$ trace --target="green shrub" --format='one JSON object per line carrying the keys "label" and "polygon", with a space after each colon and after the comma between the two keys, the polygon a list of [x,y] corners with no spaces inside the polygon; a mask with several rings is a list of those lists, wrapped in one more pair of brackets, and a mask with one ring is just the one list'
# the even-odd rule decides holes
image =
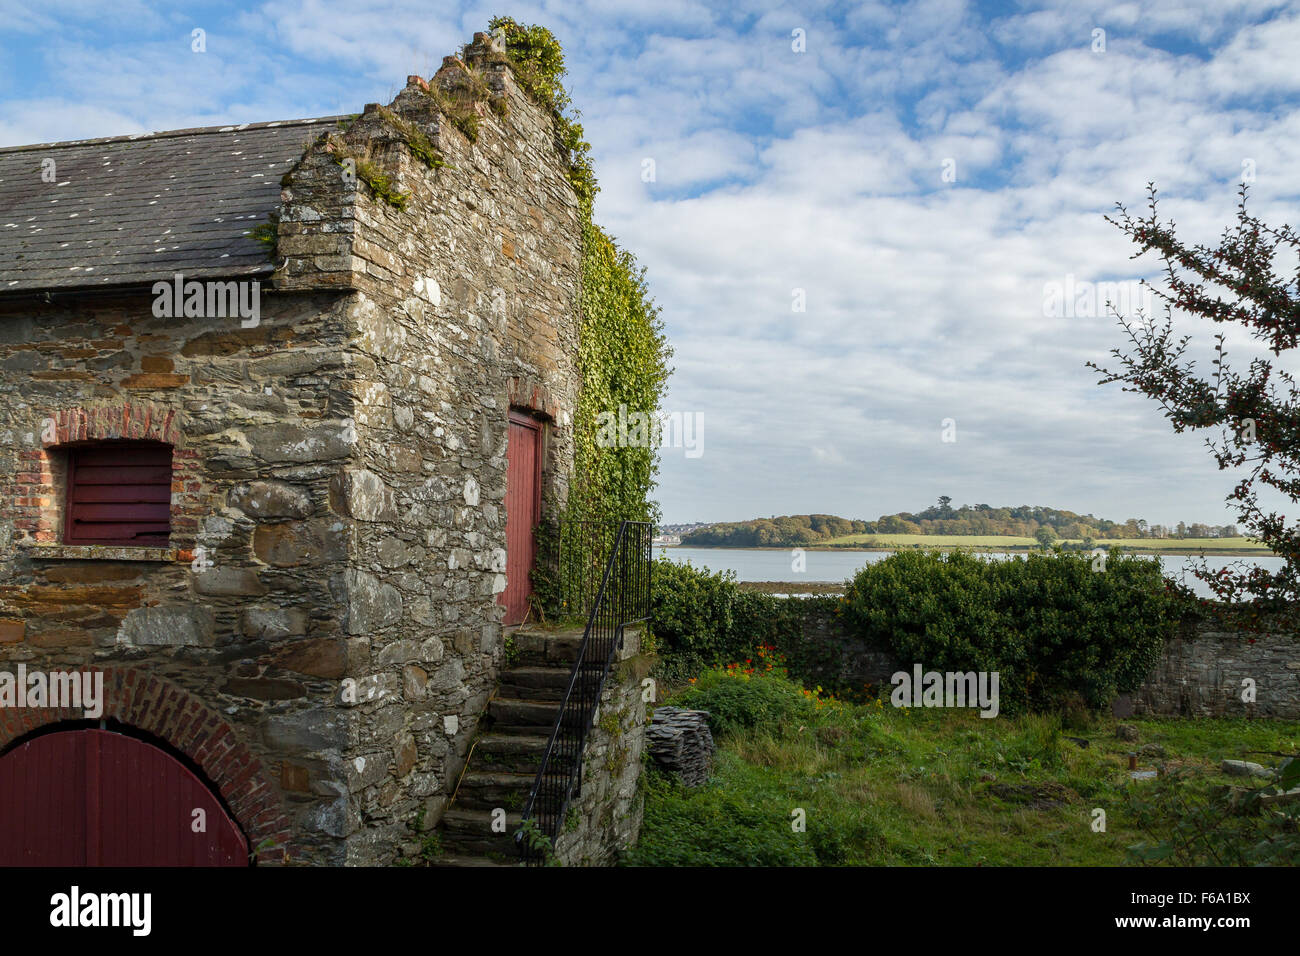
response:
{"label": "green shrub", "polygon": [[761,726],[774,732],[795,721],[807,721],[813,716],[815,705],[798,684],[774,673],[749,675],[715,668],[704,672],[686,689],[673,697],[673,704],[687,708],[708,711],[710,726],[714,734],[722,736]]}
{"label": "green shrub", "polygon": [[1277,799],[1300,784],[1300,758],[1286,758],[1277,766],[1275,779],[1254,787],[1212,786],[1205,772],[1182,765],[1160,775],[1152,786],[1130,790],[1127,811],[1146,839],[1129,847],[1129,861],[1146,865],[1167,863],[1178,866],[1300,866],[1300,803]]}
{"label": "green shrub", "polygon": [[1001,709],[1005,714],[1030,709],[1052,709],[1078,695],[1092,708],[1106,707],[1117,692],[1134,691],[1153,668],[1184,611],[1183,600],[1166,586],[1158,560],[1111,554],[1102,570],[1094,570],[1093,556],[1058,553],[999,561],[982,559],[963,552],[901,552],[859,571],[846,593],[846,620],[862,640],[891,648],[900,664],[920,663],[927,671],[999,671]]}
{"label": "green shrub", "polygon": [[660,672],[665,679],[683,679],[699,672],[702,668],[724,664],[742,657],[753,645],[743,640],[734,627],[733,608],[737,592],[734,573],[713,573],[685,564],[679,565],[660,555],[655,561],[652,571],[652,625],[662,662]]}
{"label": "green shrub", "polygon": [[714,573],[660,556],[654,563],[652,589],[652,621],[661,661],[658,674],[666,680],[679,680],[698,674],[701,669],[739,661],[752,656],[756,647],[767,644],[785,657],[790,674],[808,686],[820,685],[830,690],[840,691],[841,662],[838,650],[829,643],[805,637],[803,622],[808,613],[826,614],[838,604],[837,598],[780,598],[757,592],[740,590],[730,572]]}

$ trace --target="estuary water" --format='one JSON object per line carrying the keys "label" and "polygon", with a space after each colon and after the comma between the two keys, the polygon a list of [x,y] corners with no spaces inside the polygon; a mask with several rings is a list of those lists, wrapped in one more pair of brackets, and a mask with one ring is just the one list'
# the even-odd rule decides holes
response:
{"label": "estuary water", "polygon": [[[798,593],[797,583],[827,582],[842,583],[864,566],[883,560],[893,552],[888,551],[808,550],[804,552],[805,571],[794,571],[791,551],[787,550],[678,547],[674,546],[654,546],[655,556],[664,555],[675,562],[706,568],[712,572],[734,570],[738,581],[791,582],[793,593]],[[1190,573],[1196,557],[1183,555],[1159,555],[1165,575],[1181,581],[1202,597],[1210,597],[1210,590]],[[1239,564],[1277,570],[1283,566],[1282,558],[1269,554],[1259,555],[1206,555],[1209,566],[1215,570]],[[991,559],[1005,559],[1015,555],[1002,552],[979,552],[979,556]]]}

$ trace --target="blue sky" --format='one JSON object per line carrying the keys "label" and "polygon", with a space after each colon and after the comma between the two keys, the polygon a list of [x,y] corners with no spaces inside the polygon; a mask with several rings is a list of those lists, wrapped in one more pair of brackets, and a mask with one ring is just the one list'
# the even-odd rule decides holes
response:
{"label": "blue sky", "polygon": [[[721,520],[815,511],[862,517],[922,508],[945,494],[959,503],[1042,504],[1119,519],[1226,522],[1231,476],[1218,472],[1196,437],[1172,435],[1153,405],[1097,382],[1085,361],[1104,359],[1121,334],[1102,308],[1046,315],[1048,288],[1156,275],[1102,218],[1118,200],[1140,209],[1148,180],[1160,185],[1164,209],[1192,239],[1211,242],[1231,219],[1245,162],[1254,170],[1252,210],[1269,221],[1295,223],[1300,180],[1300,5],[1262,0],[986,3],[708,4],[685,0],[490,5],[356,0],[168,5],[135,1],[0,3],[0,146],[357,111],[367,102],[389,100],[410,72],[426,75],[496,12],[550,26],[567,49],[571,91],[593,145],[600,179],[597,219],[645,264],[677,355],[666,410],[703,416],[703,455],[665,448],[660,495],[666,520]],[[1249,339],[1229,337],[1231,356],[1254,355]],[[192,30],[205,31],[206,52],[192,52]],[[957,441],[940,440],[946,418],[955,419]],[[644,160],[654,160],[654,182],[643,181]],[[798,289],[807,311],[791,310]]]}

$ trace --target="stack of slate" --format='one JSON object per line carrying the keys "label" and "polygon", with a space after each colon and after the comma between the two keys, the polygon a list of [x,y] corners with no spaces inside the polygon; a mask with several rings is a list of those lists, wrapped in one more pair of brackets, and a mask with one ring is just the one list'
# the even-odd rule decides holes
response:
{"label": "stack of slate", "polygon": [[706,782],[711,774],[714,749],[714,743],[708,724],[708,712],[667,706],[655,709],[647,736],[651,757],[661,769],[678,777],[688,786],[697,786]]}

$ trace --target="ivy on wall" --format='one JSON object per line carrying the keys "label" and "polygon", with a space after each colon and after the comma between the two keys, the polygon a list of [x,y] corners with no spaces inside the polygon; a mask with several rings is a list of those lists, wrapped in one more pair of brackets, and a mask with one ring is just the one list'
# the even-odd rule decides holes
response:
{"label": "ivy on wall", "polygon": [[575,465],[566,517],[578,520],[659,520],[659,507],[652,497],[658,471],[658,449],[653,432],[640,444],[621,443],[603,448],[598,439],[602,414],[656,414],[670,371],[671,350],[645,278],[632,253],[620,248],[591,218],[597,187],[588,143],[570,108],[571,102],[561,82],[565,69],[562,49],[552,33],[542,26],[520,24],[506,16],[491,19],[489,30],[504,38],[507,57],[523,90],[555,115],[558,143],[569,155],[569,178],[579,199],[582,228],[581,326],[578,364],[581,386],[575,418]]}
{"label": "ivy on wall", "polygon": [[648,292],[644,269],[638,267],[631,253],[621,248],[590,220],[590,204],[584,204],[581,306],[582,314],[578,364],[582,382],[575,419],[575,474],[569,507],[570,516],[587,519],[659,520],[658,503],[651,500],[658,471],[658,451],[652,433],[641,432],[647,443],[601,447],[601,414],[615,415],[657,411],[670,370],[666,362],[671,354],[657,309]]}

